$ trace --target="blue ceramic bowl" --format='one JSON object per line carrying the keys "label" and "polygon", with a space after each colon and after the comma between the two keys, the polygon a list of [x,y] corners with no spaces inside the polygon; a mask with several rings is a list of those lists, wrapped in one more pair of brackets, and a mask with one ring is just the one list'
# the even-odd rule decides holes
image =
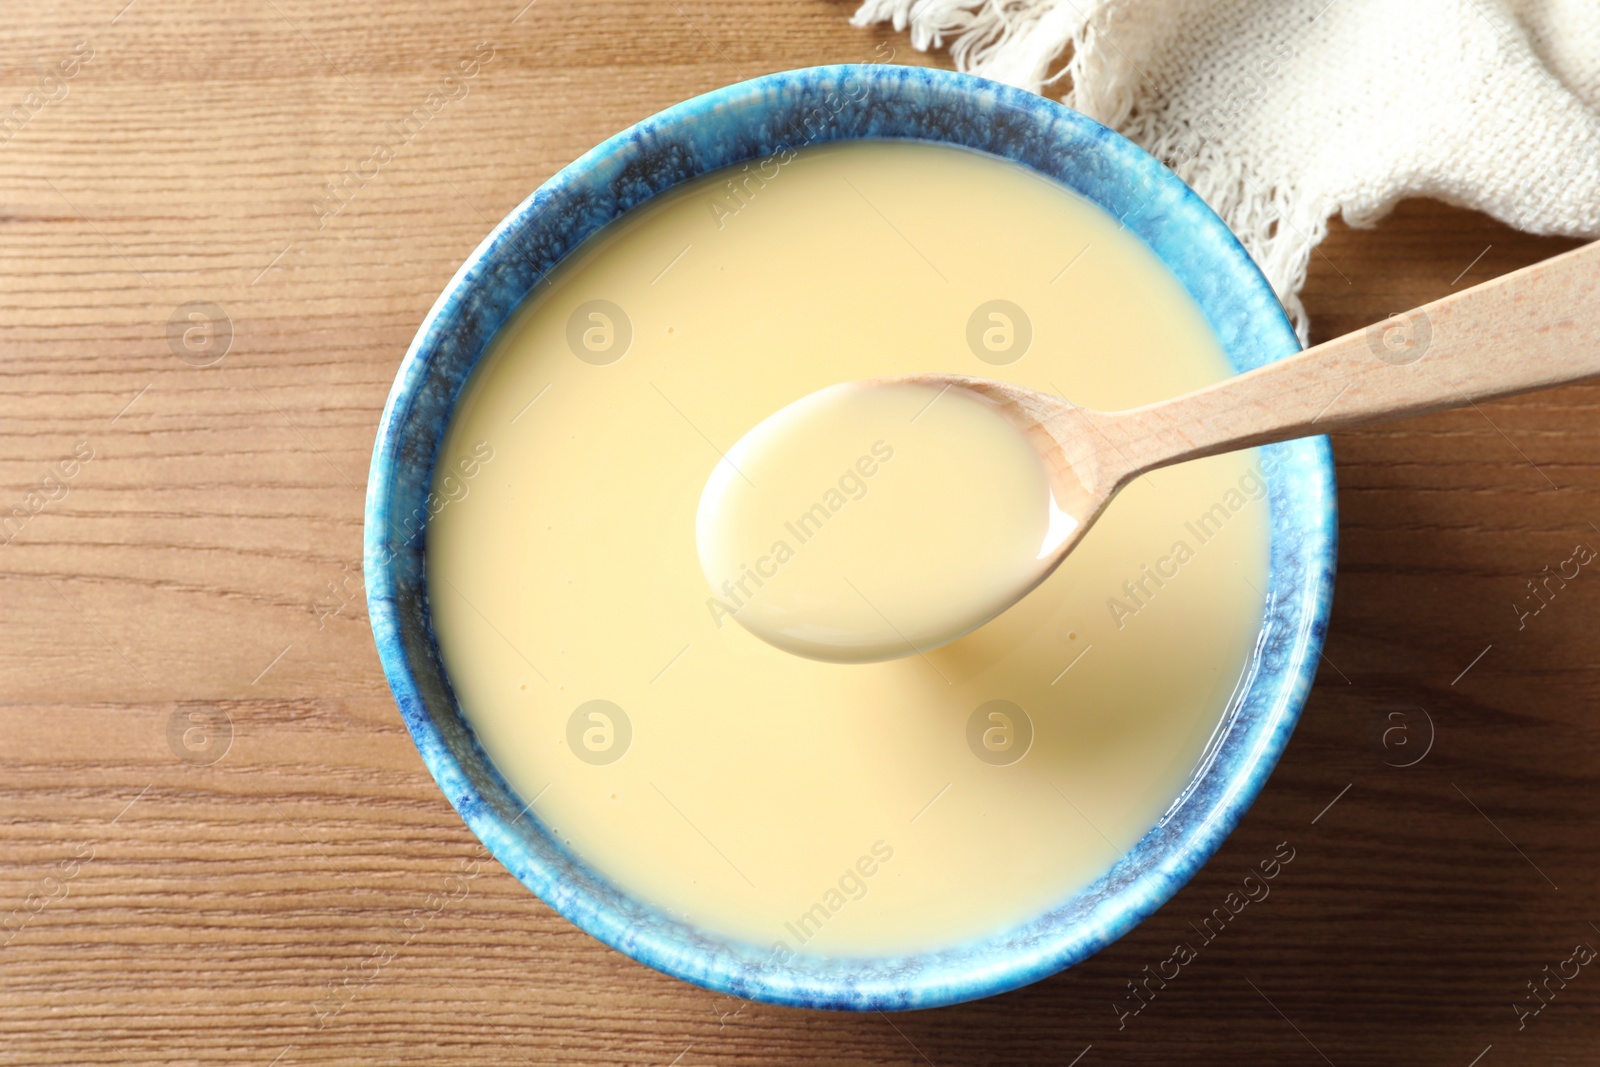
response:
{"label": "blue ceramic bowl", "polygon": [[460,268],[423,323],[398,372],[377,436],[367,494],[364,560],[371,623],[389,683],[423,760],[464,820],[502,864],[542,899],[593,937],[661,971],[739,997],[808,1007],[861,1010],[926,1008],[985,996],[1024,985],[1081,961],[1125,933],[1171,897],[1215,851],[1252,803],[1287,742],[1311,684],[1329,612],[1336,544],[1335,490],[1330,450],[1324,437],[1266,449],[1272,529],[1270,581],[1264,622],[1245,684],[1199,772],[1166,817],[1100,880],[1026,924],[957,948],[901,957],[771,960],[766,946],[739,943],[707,934],[622,893],[545,832],[493,767],[460,712],[432,633],[424,573],[426,503],[434,459],[459,391],[495,334],[548,270],[603,226],[673,186],[717,169],[811,143],[849,139],[910,139],[954,144],[1014,160],[1064,184],[1119,218],[1159,255],[1201,307],[1239,372],[1295,353],[1300,345],[1267,282],[1224,224],[1173,174],[1128,140],[1068,108],[1012,88],[956,73],[891,66],[833,66],[777,74],[725,88],[672,107],[599,145],[553,177],[500,223]]}

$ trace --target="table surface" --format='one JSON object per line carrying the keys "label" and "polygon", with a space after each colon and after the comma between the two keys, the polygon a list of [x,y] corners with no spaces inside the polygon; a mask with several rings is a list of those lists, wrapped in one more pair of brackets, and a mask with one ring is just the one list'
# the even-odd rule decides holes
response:
{"label": "table surface", "polygon": [[[657,974],[580,934],[490,861],[465,883],[449,881],[477,851],[419,760],[384,685],[359,590],[363,488],[376,422],[398,361],[432,300],[491,224],[560,167],[614,131],[690,95],[770,70],[875,57],[930,64],[901,34],[848,27],[849,3],[391,0],[382,4],[150,0],[10,4],[0,28],[0,104],[25,106],[0,153],[0,509],[30,516],[0,553],[0,947],[0,1063],[91,1063],[1047,1064],[1137,1062],[1332,1064],[1592,1063],[1600,1043],[1600,977],[1582,968],[1518,1029],[1528,984],[1600,940],[1596,631],[1600,577],[1583,570],[1521,627],[1514,606],[1529,581],[1600,538],[1600,386],[1574,387],[1337,437],[1342,559],[1324,665],[1293,741],[1256,805],[1211,863],[1157,915],[1087,963],[1030,987],[975,1004],[899,1016],[814,1013],[732,1001]],[[1372,230],[1336,229],[1314,258],[1306,299],[1321,339],[1569,248],[1439,204],[1410,202]],[[1282,841],[1296,854],[1274,886],[1120,1029],[1113,1005]],[[318,221],[325,183],[355,164],[482,40],[494,59],[338,213]],[[202,368],[176,358],[166,332],[176,308],[197,300],[224,310],[233,335],[226,359]],[[81,63],[64,88],[45,77],[76,50]],[[424,902],[447,884],[467,887],[441,911]]]}

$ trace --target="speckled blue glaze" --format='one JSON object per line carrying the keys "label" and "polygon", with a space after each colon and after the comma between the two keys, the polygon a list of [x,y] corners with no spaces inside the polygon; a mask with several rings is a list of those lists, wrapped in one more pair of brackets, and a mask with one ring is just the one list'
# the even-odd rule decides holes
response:
{"label": "speckled blue glaze", "polygon": [[423,509],[436,453],[458,392],[498,329],[549,269],[601,227],[665,190],[709,171],[809,143],[858,138],[914,139],[959,145],[1015,160],[1070,187],[1120,218],[1162,258],[1201,307],[1239,371],[1297,352],[1299,344],[1270,288],[1225,225],[1179,179],[1128,140],[1069,109],[1028,93],[958,73],[891,66],[834,66],[777,74],[721,89],[668,109],[601,144],[556,175],[498,225],[459,270],[427,316],[403,361],[383,414],[368,482],[364,558],[371,624],[389,683],[423,760],[463,819],[504,866],[557,911],[604,943],[666,973],[739,997],[822,1009],[920,1009],[986,996],[1030,983],[1082,960],[1130,930],[1174,894],[1215,851],[1252,803],[1287,742],[1311,684],[1329,612],[1336,544],[1335,486],[1326,438],[1277,445],[1267,450],[1273,549],[1266,615],[1249,674],[1202,769],[1162,821],[1103,878],[1030,923],[945,951],[897,957],[771,960],[769,946],[738,943],[705,934],[619,892],[546,834],[491,765],[457,707],[432,634],[424,576]]}

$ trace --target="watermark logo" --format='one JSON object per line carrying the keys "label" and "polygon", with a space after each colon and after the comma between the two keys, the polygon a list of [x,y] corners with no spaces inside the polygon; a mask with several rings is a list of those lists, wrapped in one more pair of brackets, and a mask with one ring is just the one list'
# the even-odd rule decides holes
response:
{"label": "watermark logo", "polygon": [[451,904],[465,899],[470,893],[470,882],[481,874],[481,861],[489,856],[487,849],[479,843],[472,858],[458,858],[455,871],[445,877],[440,888],[426,895],[419,906],[408,911],[397,926],[392,927],[356,961],[344,964],[338,976],[325,984],[323,996],[312,1002],[311,1009],[317,1018],[317,1029],[325,1028],[364,991],[379,980],[385,968],[429,928]]}
{"label": "watermark logo", "polygon": [[170,749],[179,760],[195,766],[210,766],[220,761],[230,749],[235,734],[231,717],[223,708],[207,708],[181,708],[173,712],[167,723],[167,738]]}
{"label": "watermark logo", "polygon": [[1414,766],[1427,757],[1435,740],[1435,727],[1425,708],[1413,705],[1392,705],[1378,709],[1376,723],[1378,747],[1382,761],[1390,767],[1403,768]]}
{"label": "watermark logo", "polygon": [[1584,567],[1600,558],[1593,547],[1586,543],[1577,544],[1570,555],[1553,568],[1549,565],[1544,566],[1536,576],[1525,583],[1528,594],[1511,603],[1517,619],[1519,630],[1526,629],[1527,620],[1538,615],[1567,587],[1568,582],[1577,578]]}
{"label": "watermark logo", "polygon": [[[725,227],[728,219],[736,215],[753,202],[755,195],[781,174],[781,170],[798,157],[797,147],[806,147],[830,133],[836,125],[840,115],[853,105],[861,105],[868,93],[867,84],[853,74],[848,74],[840,80],[838,91],[827,94],[820,104],[792,121],[786,133],[781,131],[772,154],[757,162],[753,172],[750,163],[745,163],[736,174],[730,170],[722,186],[706,198],[710,213],[719,230]],[[871,57],[861,60],[862,64],[890,63],[897,53],[893,45],[885,41],[877,44]]]}
{"label": "watermark logo", "polygon": [[1107,597],[1106,604],[1110,618],[1119,630],[1151,604],[1165,586],[1179,576],[1183,568],[1208,543],[1219,535],[1232,517],[1242,511],[1249,503],[1265,499],[1269,493],[1266,472],[1272,465],[1264,461],[1259,469],[1253,466],[1239,477],[1235,486],[1230,486],[1209,509],[1184,524],[1187,536],[1176,540],[1167,554],[1141,565],[1138,574],[1122,582],[1121,596]]}
{"label": "watermark logo", "polygon": [[50,505],[66,498],[70,491],[72,479],[79,474],[83,466],[95,458],[95,450],[86,439],[75,444],[71,454],[60,459],[41,480],[25,494],[17,506],[0,515],[0,547],[10,544],[23,530],[31,519]]}
{"label": "watermark logo", "polygon": [[724,577],[719,590],[722,596],[707,597],[707,607],[713,623],[720,629],[725,621],[755,599],[757,592],[776,576],[783,565],[795,558],[800,548],[817,536],[828,522],[851,502],[863,499],[869,492],[868,481],[894,458],[894,448],[881,438],[870,446],[870,454],[864,453],[807,509],[784,523],[784,532],[775,538],[767,554],[757,558],[753,565],[741,562],[738,572]]}
{"label": "watermark logo", "polygon": [[[817,936],[828,921],[850,903],[864,898],[869,892],[871,879],[894,857],[894,848],[882,839],[871,844],[870,855],[863,854],[842,873],[805,912],[784,923],[785,932],[796,939],[798,948]],[[774,944],[772,962],[787,962],[793,954],[786,937],[780,937]]]}
{"label": "watermark logo", "polygon": [[580,304],[572,313],[567,322],[566,337],[569,348],[577,358],[592,365],[601,366],[615,363],[626,354],[631,344],[633,330],[630,319],[620,306],[608,300],[596,299]]}
{"label": "watermark logo", "polygon": [[999,366],[1015,363],[1027,353],[1033,337],[1031,321],[1023,309],[1011,301],[995,299],[985,302],[974,310],[967,323],[966,335],[969,348],[978,359],[989,364]]}
{"label": "watermark logo", "polygon": [[83,65],[95,57],[94,46],[85,38],[75,43],[66,57],[58,60],[53,69],[49,69],[38,82],[8,108],[0,112],[0,146],[7,145],[35,115],[48,106],[65,100],[69,91],[69,82],[78,75]]}
{"label": "watermark logo", "polygon": [[588,701],[578,706],[569,717],[566,733],[568,746],[575,756],[585,763],[598,766],[611,764],[622,758],[630,747],[633,734],[631,721],[623,709],[611,701],[597,699]]}
{"label": "watermark logo", "polygon": [[979,760],[994,766],[1007,766],[1022,760],[1031,748],[1034,737],[1034,728],[1031,719],[1023,708],[1011,701],[996,699],[980,705],[969,718],[966,732],[968,747]]}
{"label": "watermark logo", "polygon": [[1163,990],[1200,957],[1203,951],[1251,904],[1264,902],[1271,893],[1271,883],[1296,856],[1296,849],[1285,840],[1276,847],[1272,856],[1261,861],[1237,882],[1220,903],[1201,919],[1198,925],[1191,921],[1188,926],[1194,937],[1185,932],[1171,955],[1152,965],[1145,965],[1139,974],[1125,983],[1126,992],[1111,1004],[1118,1021],[1118,1030],[1125,1029],[1129,1020],[1140,1015]]}
{"label": "watermark logo", "polygon": [[1379,358],[1392,365],[1403,366],[1419,362],[1426,354],[1431,342],[1431,320],[1422,308],[1394,315],[1369,327],[1366,332],[1369,349]]}
{"label": "watermark logo", "polygon": [[233,325],[227,313],[216,304],[204,301],[190,301],[177,307],[168,320],[167,338],[173,354],[191,366],[204,367],[218,363],[229,351],[233,338]]}
{"label": "watermark logo", "polygon": [[310,203],[312,211],[317,217],[319,229],[325,227],[329,219],[337,217],[362,189],[382,172],[445,107],[454,102],[464,101],[471,91],[471,82],[497,55],[493,43],[482,41],[476,44],[472,52],[458,59],[419,103],[404,115],[382,124],[383,138],[373,143],[370,153],[353,165],[347,165],[323,184],[324,196]]}
{"label": "watermark logo", "polygon": [[1565,989],[1568,983],[1577,978],[1583,969],[1597,958],[1596,950],[1587,942],[1577,942],[1569,956],[1553,965],[1544,964],[1539,975],[1525,983],[1529,993],[1521,995],[1520,1002],[1514,1001],[1511,1006],[1518,1020],[1518,1031],[1525,1030],[1528,1021],[1536,1017],[1557,998],[1559,992]]}
{"label": "watermark logo", "polygon": [[87,843],[81,843],[73,847],[72,855],[59,861],[55,872],[45,875],[24,898],[22,904],[0,919],[0,931],[5,937],[0,942],[0,948],[5,947],[40,913],[52,904],[67,897],[70,892],[70,883],[95,856],[94,845]]}

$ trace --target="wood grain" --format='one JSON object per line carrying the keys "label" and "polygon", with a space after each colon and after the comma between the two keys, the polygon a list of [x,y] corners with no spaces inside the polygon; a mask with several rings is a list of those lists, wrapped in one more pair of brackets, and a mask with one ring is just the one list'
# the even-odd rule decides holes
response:
{"label": "wood grain", "polygon": [[1600,241],[1473,286],[1461,286],[1451,295],[1310,348],[1294,356],[1126,415],[1102,417],[1106,437],[1120,441],[1124,464],[1139,471],[1244,447],[1408,418],[1600,377]]}
{"label": "wood grain", "polygon": [[[398,0],[384,5],[76,0],[15,5],[0,16],[0,114],[26,113],[0,136],[0,518],[23,510],[0,554],[0,943],[0,1062],[10,1063],[1059,1064],[1074,1062],[1468,1063],[1591,1063],[1600,1044],[1600,978],[1584,968],[1520,1033],[1511,1004],[1580,940],[1599,945],[1600,737],[1595,723],[1600,577],[1584,570],[1518,629],[1523,584],[1600,537],[1600,387],[1578,386],[1337,437],[1344,543],[1327,662],[1294,740],[1260,800],[1212,863],[1158,915],[1085,965],[1016,993],[972,1005],[890,1018],[812,1013],[732,1002],[653,973],[578,933],[488,861],[431,782],[390,703],[367,629],[357,568],[365,475],[375,424],[398,360],[434,297],[492,222],[566,162],[616,130],[682,98],[746,76],[812,63],[868,59],[887,40],[901,62],[948,62],[912,53],[903,35],[850,29],[847,4],[812,1],[539,4]],[[1338,228],[1316,257],[1306,301],[1325,338],[1568,248],[1436,204],[1408,203],[1371,232]],[[1297,850],[1267,899],[1250,907],[1121,1030],[1113,1004],[1281,841]],[[318,200],[433,91],[455,93],[336,214],[319,220]],[[168,318],[191,301],[223,308],[233,335],[225,359],[198,367],[174,354]],[[481,41],[495,53],[463,90],[444,78]],[[94,53],[64,84],[49,79],[81,41]]]}

